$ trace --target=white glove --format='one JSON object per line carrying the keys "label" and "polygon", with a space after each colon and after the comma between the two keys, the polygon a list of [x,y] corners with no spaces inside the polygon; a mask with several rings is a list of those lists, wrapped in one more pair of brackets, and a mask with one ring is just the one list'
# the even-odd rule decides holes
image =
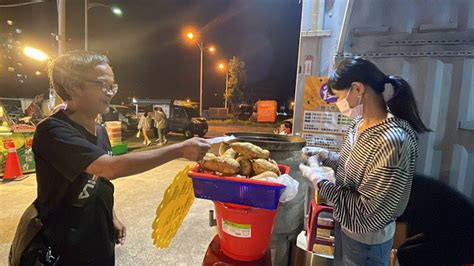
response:
{"label": "white glove", "polygon": [[299,165],[299,168],[302,173],[302,175],[306,178],[311,182],[312,182],[315,188],[318,188],[317,184],[322,181],[326,180],[332,183],[335,183],[335,178],[333,169],[328,167],[319,167],[319,164],[316,158],[316,156],[313,156],[309,158],[308,159],[309,166],[302,164]]}
{"label": "white glove", "polygon": [[328,159],[329,155],[329,151],[327,149],[316,147],[305,147],[302,149],[303,157],[306,159],[308,159],[313,156],[316,156],[317,161],[319,162],[318,165],[322,164],[322,161]]}

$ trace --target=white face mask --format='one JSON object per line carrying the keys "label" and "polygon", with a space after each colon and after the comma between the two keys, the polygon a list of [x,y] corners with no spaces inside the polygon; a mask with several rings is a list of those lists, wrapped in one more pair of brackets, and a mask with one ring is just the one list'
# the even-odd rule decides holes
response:
{"label": "white face mask", "polygon": [[336,104],[338,108],[342,114],[349,117],[354,118],[361,116],[362,116],[363,112],[363,104],[361,104],[361,96],[357,96],[359,97],[359,101],[358,105],[353,108],[350,107],[348,102],[347,99],[349,95],[352,88],[352,85],[345,97],[345,98],[336,102]]}

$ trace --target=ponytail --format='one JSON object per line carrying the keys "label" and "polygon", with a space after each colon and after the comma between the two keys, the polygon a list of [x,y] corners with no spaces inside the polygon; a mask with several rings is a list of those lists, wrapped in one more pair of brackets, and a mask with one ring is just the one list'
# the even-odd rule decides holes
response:
{"label": "ponytail", "polygon": [[426,127],[423,123],[420,117],[417,106],[413,91],[410,85],[402,78],[398,76],[387,76],[386,83],[390,83],[393,87],[394,92],[392,97],[386,103],[390,111],[396,116],[405,120],[409,122],[412,127],[419,133],[424,133],[432,131]]}
{"label": "ponytail", "polygon": [[328,89],[331,94],[333,90],[345,90],[351,86],[352,82],[360,82],[371,87],[381,98],[385,88],[385,84],[389,83],[393,86],[394,92],[392,98],[386,103],[391,112],[396,116],[405,120],[414,128],[416,132],[421,133],[432,131],[424,125],[420,117],[414,95],[411,87],[403,78],[396,76],[387,76],[372,62],[366,59],[359,57],[353,58],[348,58],[342,61],[331,75],[328,81]]}

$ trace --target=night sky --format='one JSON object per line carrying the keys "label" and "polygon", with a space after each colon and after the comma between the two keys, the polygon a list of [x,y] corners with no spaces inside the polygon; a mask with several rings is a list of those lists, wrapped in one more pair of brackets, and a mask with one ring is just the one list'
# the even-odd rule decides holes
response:
{"label": "night sky", "polygon": [[[281,104],[294,96],[300,27],[301,7],[298,0],[187,0],[165,1],[143,0],[114,0],[99,3],[120,7],[124,15],[118,18],[108,8],[94,8],[89,11],[89,49],[107,54],[111,60],[120,89],[115,102],[126,101],[126,97],[151,98],[173,98],[199,100],[199,48],[184,39],[185,28],[190,27],[200,31],[200,38],[207,44],[217,47],[217,54],[204,54],[204,107],[223,105],[223,93],[225,86],[225,75],[217,71],[216,64],[235,56],[246,62],[249,80],[249,88],[256,90],[262,89],[272,92],[266,99],[277,99]],[[0,33],[10,30],[6,24],[7,18],[14,21],[14,27],[23,30],[19,37],[23,43],[42,49],[53,55],[57,53],[57,45],[51,32],[57,33],[56,0],[50,2],[15,8],[0,8]],[[45,75],[30,75],[26,82],[19,84],[12,73],[5,74],[6,62],[0,62],[2,69],[0,75],[0,97],[30,97],[47,89],[47,80]],[[67,0],[67,50],[84,49],[84,2],[80,0]],[[45,66],[25,58],[19,57],[23,64],[23,72],[31,72]],[[0,1],[0,4],[19,2],[11,1]]]}

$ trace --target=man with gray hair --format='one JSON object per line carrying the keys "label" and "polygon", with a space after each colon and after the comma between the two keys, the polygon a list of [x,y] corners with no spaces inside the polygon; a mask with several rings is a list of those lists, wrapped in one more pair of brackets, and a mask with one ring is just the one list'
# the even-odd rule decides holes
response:
{"label": "man with gray hair", "polygon": [[[205,139],[195,138],[157,150],[152,150],[111,157],[111,147],[105,129],[94,121],[98,114],[102,114],[108,111],[110,101],[117,92],[118,86],[115,82],[113,72],[107,57],[93,52],[75,51],[60,56],[51,63],[49,77],[52,86],[65,103],[65,107],[44,120],[38,125],[34,138],[33,147],[37,170],[38,195],[34,205],[44,226],[40,233],[32,242],[27,252],[33,252],[34,242],[47,241],[47,245],[53,249],[47,253],[58,259],[60,265],[114,265],[114,244],[123,244],[126,236],[126,228],[117,218],[114,211],[114,186],[109,180],[133,175],[146,171],[177,158],[185,158],[192,161],[200,161],[210,147]],[[23,263],[28,265],[28,256],[24,252]]]}

